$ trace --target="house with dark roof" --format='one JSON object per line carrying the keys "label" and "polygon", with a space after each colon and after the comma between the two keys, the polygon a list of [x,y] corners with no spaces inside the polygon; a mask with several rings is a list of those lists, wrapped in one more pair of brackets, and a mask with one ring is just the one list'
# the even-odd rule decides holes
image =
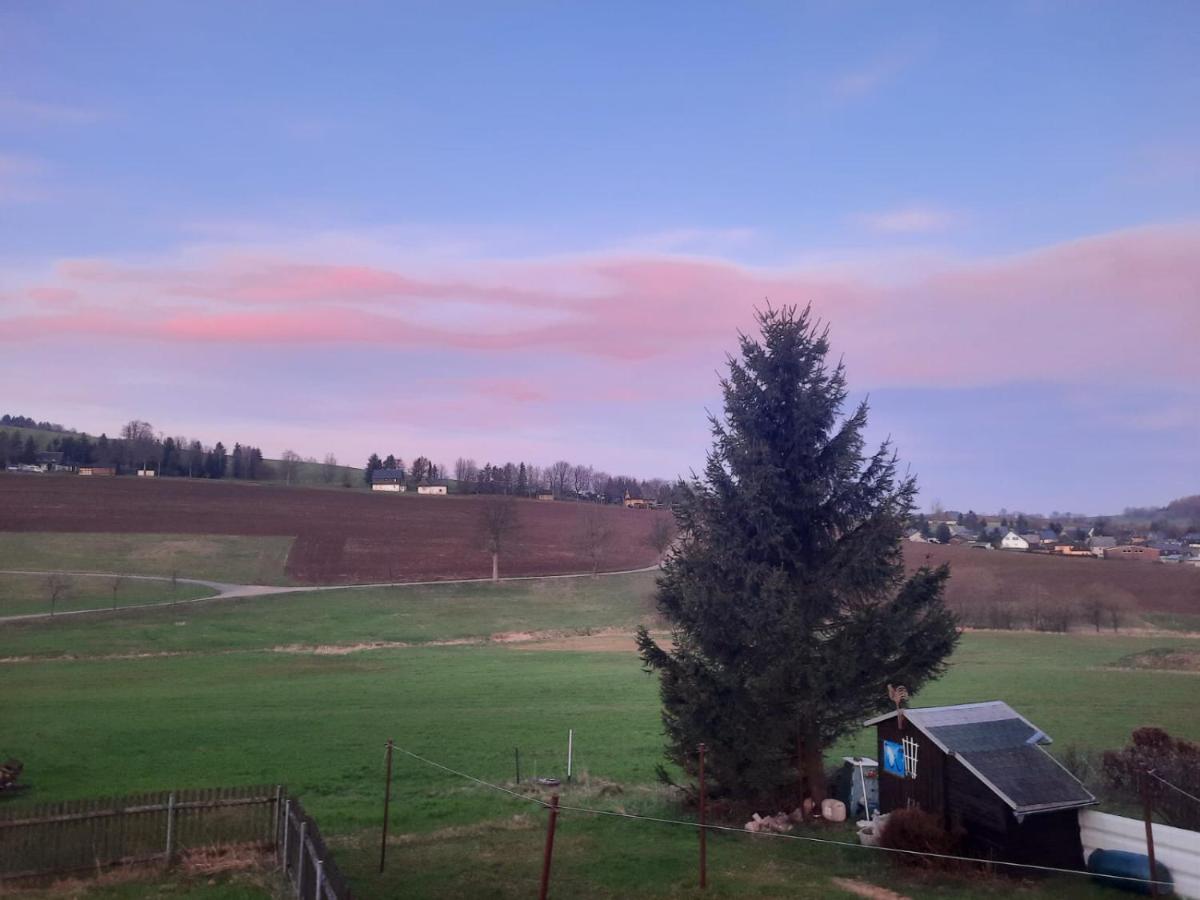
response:
{"label": "house with dark roof", "polygon": [[396,492],[405,492],[407,488],[405,481],[405,470],[396,468],[381,468],[373,471],[371,479],[371,491]]}
{"label": "house with dark roof", "polygon": [[912,709],[880,715],[863,724],[876,727],[878,757],[882,762],[879,775],[880,809],[884,813],[914,804],[940,817],[946,828],[964,833],[970,853],[981,857],[1040,865],[1080,868],[1084,865],[1077,811],[1097,803],[1096,798],[1042,747],[1051,742],[1047,735],[1001,700],[948,706]]}
{"label": "house with dark roof", "polygon": [[1117,542],[1115,538],[1110,536],[1104,536],[1094,535],[1088,538],[1087,543],[1088,548],[1095,556],[1103,558],[1105,550],[1117,547]]}

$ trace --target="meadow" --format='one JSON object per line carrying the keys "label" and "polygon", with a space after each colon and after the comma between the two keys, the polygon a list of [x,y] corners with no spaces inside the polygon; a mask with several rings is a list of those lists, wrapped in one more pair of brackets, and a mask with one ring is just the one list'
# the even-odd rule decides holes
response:
{"label": "meadow", "polygon": [[[10,802],[27,803],[184,786],[285,782],[319,820],[360,896],[528,896],[536,879],[544,816],[535,806],[396,755],[390,868],[382,878],[376,873],[385,740],[454,768],[511,787],[515,747],[521,750],[523,774],[563,774],[567,729],[575,729],[578,783],[563,790],[564,802],[691,818],[654,780],[662,750],[656,686],[621,635],[652,616],[653,575],[318,592],[1,625],[0,654],[5,690],[0,693],[0,755],[24,759],[29,790]],[[1098,749],[1121,746],[1135,726],[1157,724],[1182,737],[1200,739],[1194,701],[1194,674],[1115,668],[1117,660],[1160,646],[1200,652],[1200,641],[1178,635],[1054,635],[1023,632],[966,633],[947,676],[918,695],[915,706],[1003,698],[1049,733],[1059,754],[1070,745]],[[831,876],[865,880],[925,896],[974,896],[1018,892],[1030,896],[1092,896],[1084,879],[1032,883],[899,874],[868,852],[724,834],[712,839],[712,897],[786,892],[792,896],[837,896]],[[679,827],[565,813],[556,854],[555,889],[583,896],[691,896],[695,887],[693,831]],[[830,753],[873,752],[873,739],[864,732]],[[536,640],[510,644],[490,639],[515,632]],[[360,649],[383,640],[407,645]]]}
{"label": "meadow", "polygon": [[62,595],[52,598],[53,585],[47,576],[6,574],[0,573],[0,617],[81,610],[107,609],[113,606],[131,606],[162,603],[166,600],[177,602],[213,595],[213,589],[201,585],[180,582],[174,585],[145,581],[119,576],[67,576],[62,582]]}
{"label": "meadow", "polygon": [[44,571],[65,571],[186,577],[241,584],[291,584],[285,572],[287,558],[294,539],[286,536],[249,536],[216,534],[11,532],[0,530],[0,570],[13,569]]}

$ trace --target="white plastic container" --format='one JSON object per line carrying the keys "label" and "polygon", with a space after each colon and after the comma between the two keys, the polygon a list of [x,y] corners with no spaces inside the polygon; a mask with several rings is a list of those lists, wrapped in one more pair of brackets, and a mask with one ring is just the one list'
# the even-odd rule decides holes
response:
{"label": "white plastic container", "polygon": [[824,819],[831,822],[842,822],[846,820],[847,816],[846,806],[843,802],[835,799],[824,799],[821,804],[821,814]]}

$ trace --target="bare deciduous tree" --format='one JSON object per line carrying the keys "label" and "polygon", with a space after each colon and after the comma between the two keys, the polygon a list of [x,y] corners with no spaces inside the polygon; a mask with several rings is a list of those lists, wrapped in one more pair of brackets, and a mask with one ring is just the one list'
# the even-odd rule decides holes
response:
{"label": "bare deciduous tree", "polygon": [[124,576],[119,573],[112,578],[110,583],[111,601],[111,608],[115,611],[117,604],[117,595],[123,586]]}
{"label": "bare deciduous tree", "polygon": [[556,496],[560,496],[565,492],[567,484],[567,480],[573,468],[571,463],[564,460],[560,460],[548,467],[546,471],[550,484],[550,489]]}
{"label": "bare deciduous tree", "polygon": [[572,479],[574,491],[578,494],[582,494],[591,489],[592,483],[592,467],[583,465],[575,465],[572,470]]}
{"label": "bare deciduous tree", "polygon": [[57,604],[67,596],[72,586],[72,582],[68,574],[55,572],[48,575],[45,582],[45,589],[49,603],[51,616],[55,615]]}
{"label": "bare deciduous tree", "polygon": [[301,459],[300,455],[289,449],[281,453],[281,469],[286,484],[290,485],[293,479],[297,476]]}
{"label": "bare deciduous tree", "polygon": [[321,473],[322,481],[327,484],[333,484],[337,473],[338,464],[336,456],[332,453],[327,453],[322,464]]}
{"label": "bare deciduous tree", "polygon": [[505,497],[499,497],[488,501],[482,507],[479,521],[481,541],[484,547],[492,556],[492,581],[499,581],[499,558],[502,551],[513,546],[518,536],[519,526],[516,500]]}
{"label": "bare deciduous tree", "polygon": [[593,576],[597,574],[613,534],[608,518],[600,508],[591,504],[581,505],[576,535],[576,541],[581,551],[591,564]]}

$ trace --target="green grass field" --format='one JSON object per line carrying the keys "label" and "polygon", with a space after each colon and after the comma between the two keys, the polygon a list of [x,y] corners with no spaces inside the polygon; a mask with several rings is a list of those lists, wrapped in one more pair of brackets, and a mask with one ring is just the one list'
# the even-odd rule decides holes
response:
{"label": "green grass field", "polygon": [[0,569],[78,571],[187,577],[245,584],[289,584],[284,567],[294,538],[283,536],[188,535],[93,533],[28,533],[0,532]]}
{"label": "green grass field", "polygon": [[[74,610],[106,609],[112,606],[127,606],[175,602],[213,595],[212,589],[197,584],[144,581],[114,576],[67,576],[65,591],[54,604],[54,612],[61,613]],[[28,614],[41,614],[51,612],[51,581],[45,576],[0,574],[0,617]]]}
{"label": "green grass field", "polygon": [[[585,783],[565,790],[563,801],[689,818],[655,785],[653,772],[662,755],[656,683],[632,653],[531,649],[531,645],[418,646],[324,655],[262,649],[391,640],[421,643],[527,630],[585,632],[609,625],[627,627],[649,615],[653,577],[640,575],[609,578],[324,592],[0,626],[0,656],[75,656],[2,665],[0,755],[24,759],[29,790],[11,802],[20,804],[184,786],[284,781],[318,819],[360,896],[529,896],[536,882],[544,816],[537,808],[397,755],[393,799],[391,865],[383,879],[376,874],[385,739],[489,781],[512,782],[514,747],[521,747],[524,773],[563,774],[567,728],[576,732],[576,763]],[[1164,644],[1199,650],[1196,638],[1010,633],[967,633],[947,677],[918,696],[916,706],[1001,697],[1052,735],[1057,751],[1072,743],[1091,748],[1119,747],[1135,726],[1157,724],[1184,738],[1200,739],[1192,674],[1114,669],[1110,662]],[[1094,896],[1084,879],[1033,884],[900,874],[866,851],[828,849],[792,841],[724,834],[712,840],[713,896],[840,896],[829,875],[856,877],[916,896]],[[556,858],[555,887],[562,896],[694,896],[694,832],[683,828],[564,813]],[[870,751],[873,743],[863,734],[833,752]],[[187,654],[103,659],[107,653]]]}

